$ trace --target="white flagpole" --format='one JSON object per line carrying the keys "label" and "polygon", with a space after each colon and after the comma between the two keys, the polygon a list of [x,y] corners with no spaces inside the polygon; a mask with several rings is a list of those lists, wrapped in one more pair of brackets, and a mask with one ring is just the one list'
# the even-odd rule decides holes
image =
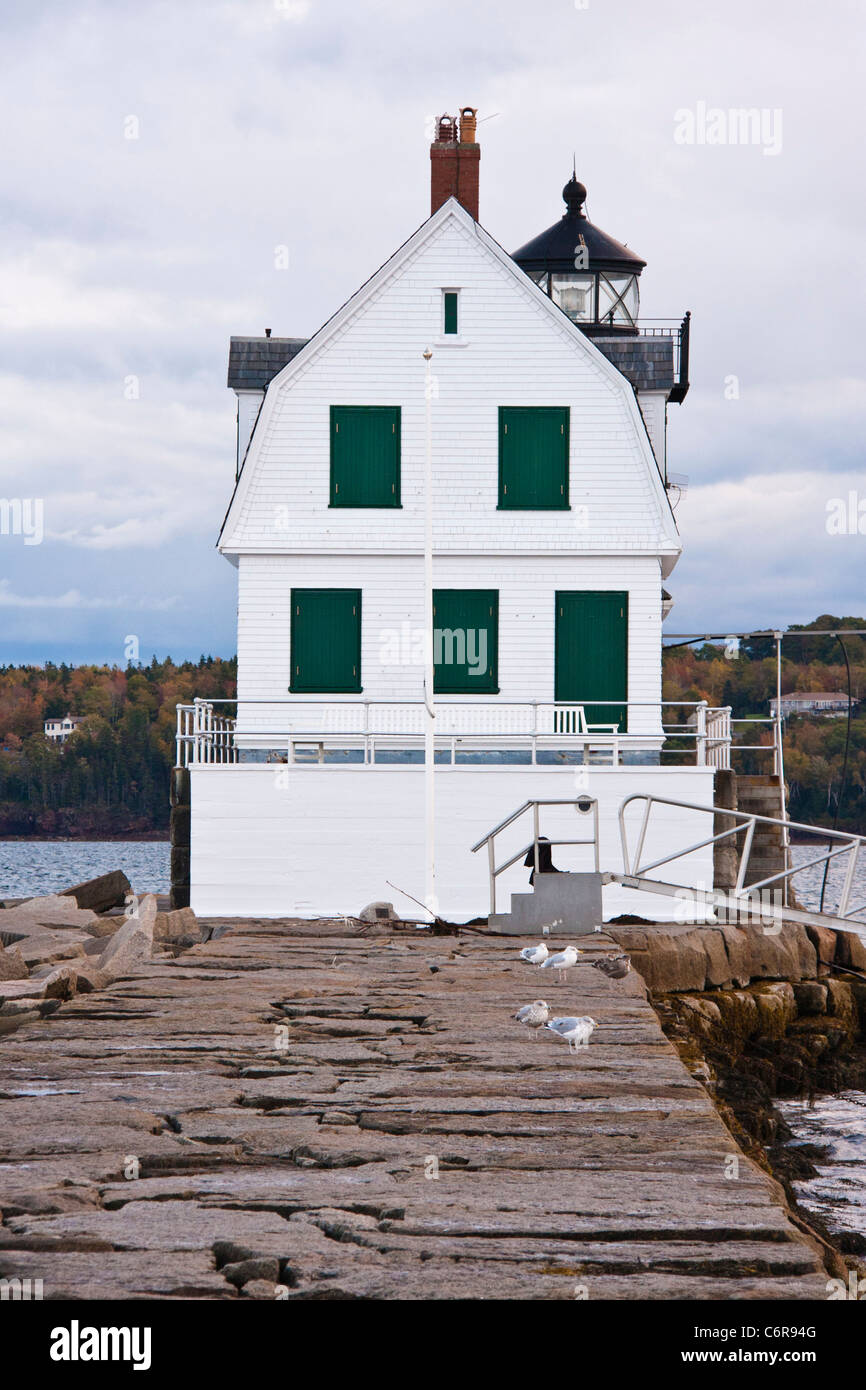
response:
{"label": "white flagpole", "polygon": [[435,753],[433,568],[432,396],[433,390],[432,365],[432,350],[428,347],[423,354],[425,362],[426,441],[424,483],[425,525],[424,561],[425,668],[424,685],[425,709],[425,854],[426,862],[425,885],[425,902],[432,916],[438,915],[435,878]]}

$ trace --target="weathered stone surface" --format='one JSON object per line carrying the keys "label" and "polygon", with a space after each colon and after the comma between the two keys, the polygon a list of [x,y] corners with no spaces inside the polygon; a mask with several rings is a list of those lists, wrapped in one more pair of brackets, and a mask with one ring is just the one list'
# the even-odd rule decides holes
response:
{"label": "weathered stone surface", "polygon": [[858,936],[849,932],[840,931],[835,933],[836,939],[836,963],[846,967],[850,967],[862,971],[866,971],[866,943]]}
{"label": "weathered stone surface", "polygon": [[127,918],[125,922],[112,936],[98,960],[100,970],[109,972],[114,979],[130,973],[136,966],[149,960],[152,954],[156,913],[156,898],[148,894],[138,905],[138,913]]}
{"label": "weathered stone surface", "polygon": [[781,1038],[797,1017],[797,1007],[792,985],[784,980],[757,986],[752,993],[758,1010],[760,1032],[770,1038]]}
{"label": "weathered stone surface", "polygon": [[827,1010],[847,1031],[852,1033],[856,1031],[858,1024],[858,1012],[855,997],[849,984],[845,981],[837,979],[829,979],[827,983],[828,1006]]}
{"label": "weathered stone surface", "polygon": [[[255,1279],[245,1284],[242,1288],[242,1294],[243,1298],[266,1299],[275,1300],[279,1292],[276,1283],[263,1279]],[[284,1290],[287,1286],[281,1286]]]}
{"label": "weathered stone surface", "polygon": [[191,938],[190,944],[197,940],[201,940],[200,928],[194,911],[190,907],[186,907],[167,912],[159,912],[156,916],[154,930],[154,940],[163,941],[177,941],[181,938]]}
{"label": "weathered stone surface", "polygon": [[30,969],[46,964],[75,959],[83,955],[85,943],[91,940],[90,935],[73,928],[67,931],[46,929],[37,924],[24,931],[20,939],[15,944],[19,949],[24,960]]}
{"label": "weathered stone surface", "polygon": [[751,924],[746,927],[750,943],[752,979],[767,978],[791,981],[807,978],[815,978],[817,971],[817,959],[815,949],[809,940],[804,927],[799,924],[784,923],[779,930],[775,923],[770,930]]}
{"label": "weathered stone surface", "polygon": [[706,955],[706,977],[705,984],[706,988],[728,986],[733,982],[731,967],[724,936],[720,930],[704,929],[699,932],[698,937]]}
{"label": "weathered stone surface", "polygon": [[719,992],[715,999],[715,1003],[721,1015],[726,1032],[735,1047],[739,1047],[758,1030],[760,1021],[759,1010],[755,996],[750,992],[742,990]]}
{"label": "weathered stone surface", "polygon": [[810,940],[816,951],[819,966],[817,974],[824,976],[830,973],[829,967],[834,963],[837,947],[837,933],[832,929],[820,926],[809,925],[805,929]]}
{"label": "weathered stone surface", "polygon": [[794,984],[794,994],[799,1014],[804,1016],[824,1014],[827,1010],[828,991],[826,985],[817,981],[807,981]]}
{"label": "weathered stone surface", "polygon": [[252,1280],[266,1280],[273,1284],[278,1282],[280,1273],[279,1262],[275,1257],[247,1258],[236,1263],[228,1263],[222,1266],[221,1271],[224,1278],[237,1287],[242,1287]]}
{"label": "weathered stone surface", "polygon": [[[725,1180],[726,1159],[737,1147],[702,1088],[686,1073],[634,978],[612,983],[585,966],[544,986],[555,1012],[589,1012],[599,1023],[589,1047],[570,1055],[555,1037],[528,1040],[510,1015],[539,992],[536,978],[516,956],[521,942],[474,934],[444,942],[419,932],[359,930],[338,922],[246,922],[172,960],[140,959],[128,977],[56,1007],[50,1023],[30,1022],[3,1040],[6,1086],[0,1093],[0,1179],[4,1219],[0,1229],[0,1275],[43,1277],[48,1297],[316,1298],[320,1297],[573,1299],[576,1270],[593,1298],[825,1298],[826,1275],[811,1246],[790,1223],[773,1182],[743,1155],[736,1184]],[[697,1001],[706,1019],[759,1008],[725,992]],[[707,974],[707,951],[699,938],[686,943],[684,958]],[[586,943],[588,954],[612,949],[602,934]]]}
{"label": "weathered stone surface", "polygon": [[100,953],[105,947],[105,938],[114,935],[127,919],[124,914],[114,913],[109,915],[97,917],[88,930],[91,934],[93,948],[96,953]]}
{"label": "weathered stone surface", "polygon": [[105,989],[111,984],[116,977],[110,969],[102,969],[96,961],[88,961],[84,963],[76,963],[75,968],[79,993],[89,993]]}
{"label": "weathered stone surface", "polygon": [[739,926],[729,924],[720,928],[728,957],[731,982],[737,986],[744,987],[750,983],[752,973],[750,944],[747,932]]}
{"label": "weathered stone surface", "polygon": [[359,920],[364,922],[395,921],[400,920],[398,915],[392,903],[385,901],[376,901],[363,908],[359,914]]}
{"label": "weathered stone surface", "polygon": [[12,946],[5,949],[0,948],[0,981],[18,980],[27,978],[29,970],[19,947]]}
{"label": "weathered stone surface", "polygon": [[39,1019],[41,1013],[35,1008],[15,1008],[10,1004],[4,1004],[0,1009],[0,1035],[15,1031],[26,1023],[31,1023]]}
{"label": "weathered stone surface", "polygon": [[45,988],[43,980],[26,978],[17,980],[0,982],[0,1009],[8,1002],[16,1001],[21,999],[38,1000],[43,998]]}
{"label": "weathered stone surface", "polygon": [[129,880],[121,868],[63,890],[61,896],[73,898],[79,908],[88,909],[97,913],[104,912],[116,906],[122,906],[131,888]]}
{"label": "weathered stone surface", "polygon": [[652,930],[652,947],[644,950],[629,947],[626,943],[630,928],[610,927],[610,934],[616,942],[631,955],[633,967],[641,974],[649,990],[654,993],[664,993],[676,990],[699,991],[705,989],[708,957],[698,933],[694,930],[675,933],[662,928]]}
{"label": "weathered stone surface", "polygon": [[29,899],[12,908],[3,910],[0,914],[0,929],[4,932],[15,932],[23,926],[31,928],[35,925],[60,928],[71,927],[87,930],[95,919],[95,914],[89,910],[80,909],[74,899],[60,895],[50,895],[44,897]]}

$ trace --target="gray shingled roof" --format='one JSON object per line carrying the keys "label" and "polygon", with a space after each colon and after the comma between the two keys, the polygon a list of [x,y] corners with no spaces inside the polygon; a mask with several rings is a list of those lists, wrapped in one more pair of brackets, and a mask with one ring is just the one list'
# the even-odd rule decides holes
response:
{"label": "gray shingled roof", "polygon": [[592,341],[637,390],[662,389],[669,390],[676,381],[674,366],[674,345],[671,337],[623,337],[612,338],[594,337]]}
{"label": "gray shingled roof", "polygon": [[234,337],[230,338],[230,349],[227,385],[238,390],[264,390],[269,383],[286,364],[293,359],[309,340],[300,338],[248,337]]}

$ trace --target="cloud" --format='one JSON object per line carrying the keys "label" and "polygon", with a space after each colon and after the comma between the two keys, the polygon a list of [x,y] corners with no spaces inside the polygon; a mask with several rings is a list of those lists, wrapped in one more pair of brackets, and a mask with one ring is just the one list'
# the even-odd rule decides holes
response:
{"label": "cloud", "polygon": [[[743,0],[699,12],[689,0],[546,6],[542,42],[522,0],[364,0],[144,0],[126,6],[95,0],[50,8],[9,0],[0,17],[5,70],[0,112],[8,131],[0,205],[0,403],[3,494],[44,498],[46,542],[25,556],[5,549],[7,593],[127,595],[129,605],[178,599],[151,639],[186,652],[234,650],[234,573],[213,547],[234,481],[235,400],[224,384],[230,333],[311,334],[425,218],[429,205],[428,117],[468,101],[480,108],[482,222],[511,251],[558,219],[574,154],[593,220],[647,258],[641,289],[643,314],[670,319],[692,309],[691,392],[670,417],[669,467],[692,481],[679,513],[686,549],[674,576],[677,622],[710,623],[721,610],[790,622],[825,611],[863,610],[854,555],[822,534],[822,496],[842,495],[862,464],[866,387],[859,373],[865,285],[857,270],[866,188],[849,173],[858,166],[862,103],[854,6],[825,7],[816,44],[812,3],[790,0],[784,15]],[[783,109],[783,152],[770,160],[757,147],[682,146],[674,141],[676,110],[709,106]],[[128,610],[114,607],[22,609],[44,655],[66,647],[73,628],[77,651],[114,649],[108,618]],[[29,632],[2,598],[7,620],[0,660],[21,649]],[[289,246],[289,269],[276,269],[277,245]],[[723,394],[729,376],[739,379],[738,399]]]}
{"label": "cloud", "polygon": [[95,597],[86,596],[76,589],[71,589],[62,594],[50,596],[23,595],[13,592],[8,579],[1,579],[0,584],[0,607],[19,609],[94,610],[115,609],[131,609],[139,611],[164,611],[174,606],[176,599],[157,599],[142,597],[131,599],[127,596]]}

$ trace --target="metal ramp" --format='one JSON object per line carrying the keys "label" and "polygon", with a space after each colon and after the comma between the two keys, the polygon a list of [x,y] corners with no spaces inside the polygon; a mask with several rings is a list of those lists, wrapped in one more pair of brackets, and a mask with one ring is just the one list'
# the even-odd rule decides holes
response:
{"label": "metal ramp", "polygon": [[[866,900],[851,906],[858,860],[866,837],[797,823],[786,818],[772,817],[715,806],[708,806],[639,793],[624,799],[618,812],[624,872],[605,872],[604,881],[632,889],[659,894],[724,914],[724,920],[746,920],[770,925],[787,921],[851,932],[866,942]],[[644,864],[643,857],[653,809],[656,805],[698,811],[734,822],[730,827],[674,853]],[[674,883],[649,876],[698,850],[743,835],[737,880],[733,889],[725,891]],[[791,830],[818,835],[830,841],[826,849],[809,861],[748,883],[751,857],[758,824],[778,827],[789,844]],[[794,878],[812,868],[823,867],[827,875],[830,865],[837,860],[844,863],[844,876],[837,892],[834,888],[835,906],[832,911],[810,911],[789,900]],[[627,806],[642,801],[645,807],[634,851],[630,849],[625,819]]]}

